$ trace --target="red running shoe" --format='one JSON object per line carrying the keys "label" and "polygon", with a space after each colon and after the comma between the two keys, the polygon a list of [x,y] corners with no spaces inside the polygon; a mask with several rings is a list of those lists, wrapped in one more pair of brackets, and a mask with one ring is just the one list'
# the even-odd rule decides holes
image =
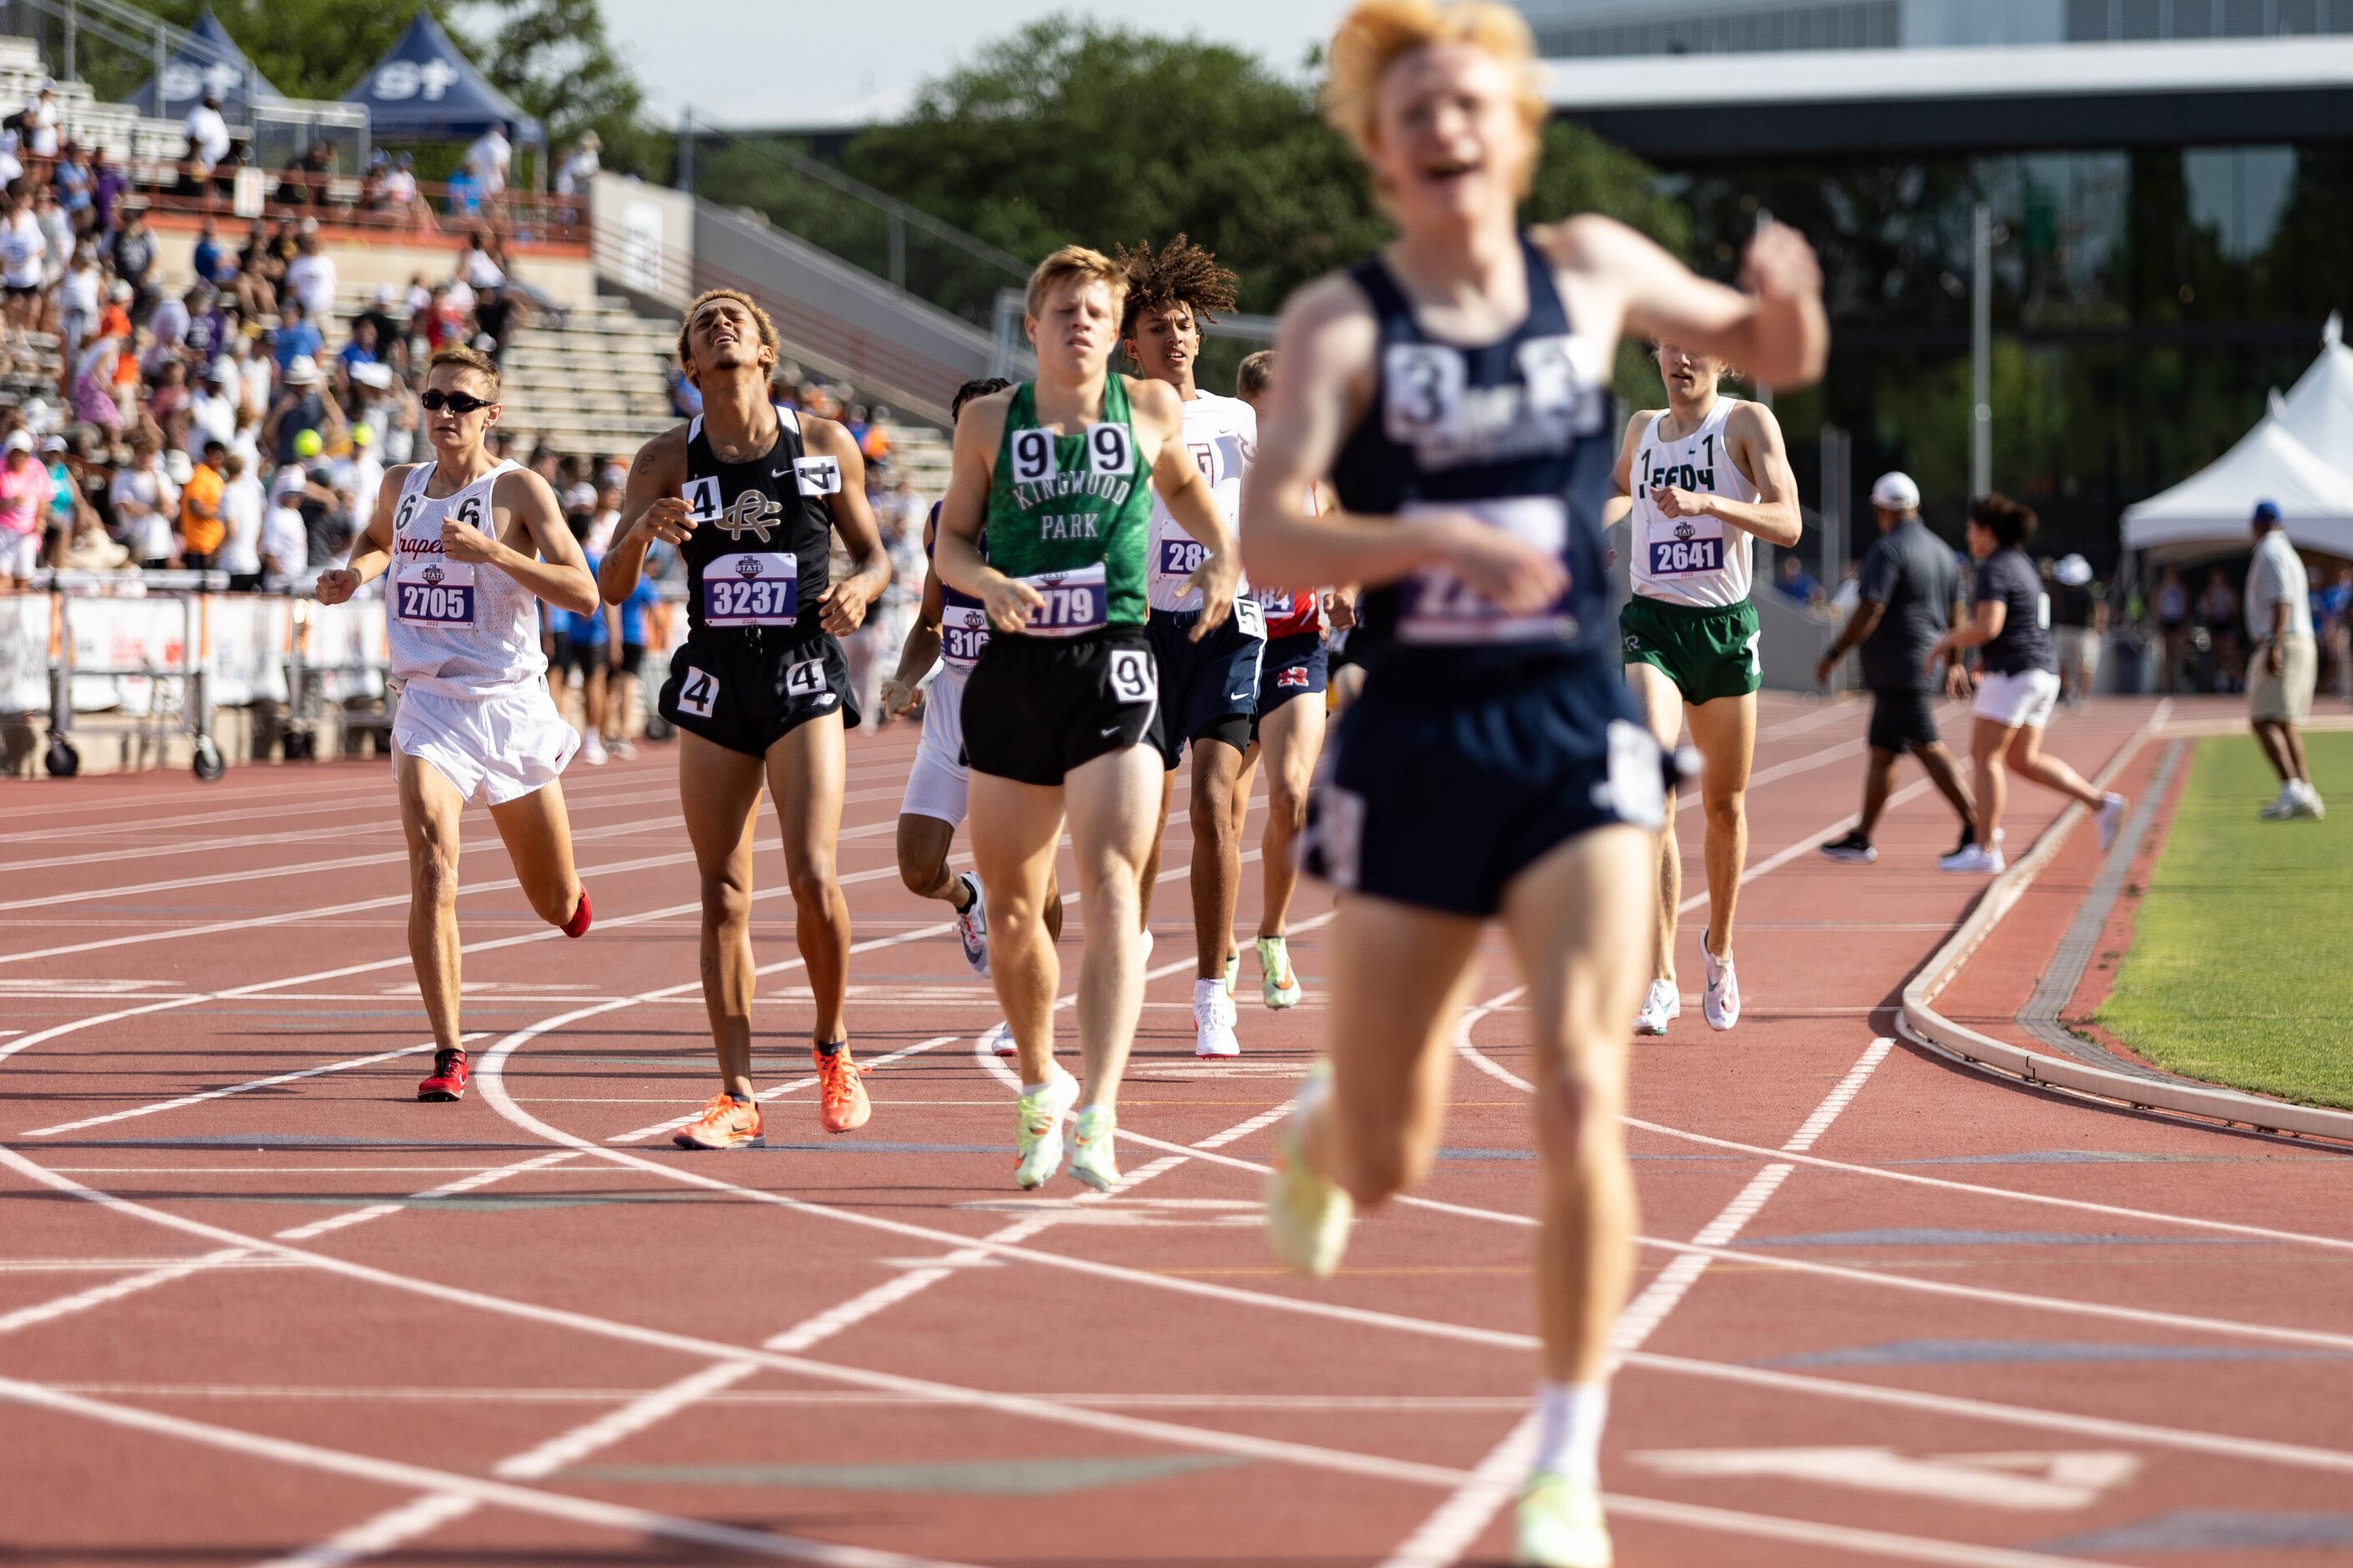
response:
{"label": "red running shoe", "polygon": [[462,1099],[470,1078],[467,1055],[461,1050],[446,1049],[436,1052],[434,1070],[418,1084],[417,1098],[420,1101],[453,1101]]}
{"label": "red running shoe", "polygon": [[871,1117],[871,1102],[861,1081],[862,1072],[853,1058],[849,1043],[845,1040],[831,1056],[812,1047],[813,1062],[819,1080],[820,1124],[828,1133],[839,1133],[861,1128]]}
{"label": "red running shoe", "polygon": [[577,938],[583,935],[590,929],[593,916],[588,894],[585,887],[582,891],[578,906],[572,918],[560,928],[568,938]]}

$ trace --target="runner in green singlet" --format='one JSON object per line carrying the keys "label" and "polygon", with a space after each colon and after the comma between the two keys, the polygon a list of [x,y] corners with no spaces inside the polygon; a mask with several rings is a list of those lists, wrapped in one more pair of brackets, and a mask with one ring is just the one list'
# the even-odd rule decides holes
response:
{"label": "runner in green singlet", "polygon": [[[1039,1186],[1061,1165],[1061,1119],[1077,1106],[1071,1173],[1101,1191],[1119,1182],[1113,1145],[1117,1089],[1142,1003],[1138,884],[1160,786],[1158,679],[1144,627],[1150,486],[1208,554],[1192,578],[1208,606],[1194,635],[1207,635],[1229,614],[1240,574],[1234,534],[1183,441],[1181,406],[1173,387],[1111,374],[1126,279],[1109,257],[1071,246],[1042,261],[1029,284],[1025,328],[1038,356],[1038,380],[968,403],[955,428],[951,481],[940,512],[934,563],[943,582],[982,601],[992,634],[966,683],[963,713],[973,855],[990,900],[989,971],[1018,1047],[1023,1088],[1017,1107],[1017,1184]],[[1072,836],[1086,939],[1077,1006],[1084,1088],[1054,1062],[1053,1012],[1060,969],[1043,921],[1049,881],[1066,817]]]}

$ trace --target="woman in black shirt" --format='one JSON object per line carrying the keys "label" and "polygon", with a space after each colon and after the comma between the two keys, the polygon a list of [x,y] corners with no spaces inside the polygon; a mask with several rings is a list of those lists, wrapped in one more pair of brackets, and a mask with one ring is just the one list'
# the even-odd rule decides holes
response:
{"label": "woman in black shirt", "polygon": [[2078,801],[2096,813],[2104,852],[2112,842],[2121,820],[2126,798],[2099,791],[2062,760],[2043,754],[2041,742],[2060,690],[2048,599],[2036,569],[2021,547],[2037,522],[2031,509],[1996,493],[1971,501],[1968,515],[1967,547],[1978,563],[1973,618],[1940,639],[1925,661],[1932,671],[1962,649],[1981,647],[1979,685],[1973,710],[1972,752],[1975,771],[1976,841],[1939,859],[1941,868],[1954,872],[1995,873],[2004,868],[1999,828],[2006,797],[2007,770]]}

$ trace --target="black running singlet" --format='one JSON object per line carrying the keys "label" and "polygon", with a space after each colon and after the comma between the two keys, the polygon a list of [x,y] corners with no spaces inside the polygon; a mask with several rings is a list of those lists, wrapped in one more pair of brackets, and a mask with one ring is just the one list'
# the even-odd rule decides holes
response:
{"label": "black running singlet", "polygon": [[1578,659],[1605,649],[1613,635],[1600,520],[1613,466],[1609,366],[1597,343],[1574,332],[1545,255],[1523,237],[1529,306],[1523,322],[1495,343],[1460,347],[1424,333],[1402,289],[1377,256],[1359,264],[1350,275],[1372,304],[1379,331],[1374,397],[1339,451],[1331,477],[1341,506],[1351,513],[1391,517],[1410,527],[1419,513],[1468,513],[1560,556],[1570,582],[1560,600],[1532,616],[1509,616],[1441,567],[1367,593],[1351,650],[1373,665],[1403,664],[1474,682],[1481,671],[1555,655]]}
{"label": "black running singlet", "polygon": [[688,572],[688,612],[692,633],[737,628],[776,633],[794,641],[820,632],[817,605],[828,584],[832,517],[827,499],[839,491],[844,479],[838,458],[806,453],[797,414],[778,406],[779,432],[774,447],[760,458],[735,463],[717,457],[699,415],[689,427],[686,481],[681,492],[696,526],[681,549]]}

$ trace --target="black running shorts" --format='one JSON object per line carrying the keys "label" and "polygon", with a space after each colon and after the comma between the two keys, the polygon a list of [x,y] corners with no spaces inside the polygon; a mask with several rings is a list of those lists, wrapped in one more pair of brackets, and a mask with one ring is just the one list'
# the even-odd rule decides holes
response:
{"label": "black running shorts", "polygon": [[1936,743],[1940,737],[1934,712],[1935,694],[1916,689],[1874,690],[1873,709],[1867,730],[1868,746],[1902,754]]}
{"label": "black running shorts", "polygon": [[1143,627],[1115,626],[1083,637],[1063,639],[992,635],[965,684],[962,710],[965,752],[973,771],[1039,786],[1060,786],[1069,773],[1103,754],[1141,744],[1162,745],[1158,677]]}
{"label": "black running shorts", "polygon": [[832,636],[821,632],[789,640],[740,629],[707,629],[692,634],[672,657],[670,675],[659,696],[658,711],[674,725],[734,752],[763,758],[776,741],[808,721],[839,711],[845,728],[855,728],[861,720],[854,703],[844,652]]}

